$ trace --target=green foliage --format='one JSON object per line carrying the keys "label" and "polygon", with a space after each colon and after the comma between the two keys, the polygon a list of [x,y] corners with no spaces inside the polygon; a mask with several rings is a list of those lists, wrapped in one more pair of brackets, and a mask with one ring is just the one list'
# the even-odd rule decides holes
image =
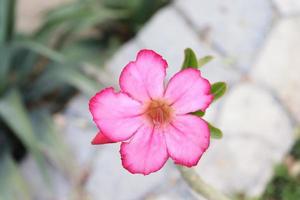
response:
{"label": "green foliage", "polygon": [[261,200],[274,200],[272,199],[279,200],[289,200],[300,199],[300,182],[299,178],[291,177],[288,172],[287,168],[283,165],[278,165],[280,166],[277,166],[275,171],[275,175],[271,181],[268,185],[266,190],[265,191],[265,192],[261,198]]}
{"label": "green foliage", "polygon": [[209,123],[208,124],[208,125],[210,132],[211,137],[215,139],[221,139],[223,135],[222,131],[218,128],[215,127]]}
{"label": "green foliage", "polygon": [[15,0],[1,0],[0,3],[0,44],[6,43],[11,40],[14,34],[14,26],[15,22],[14,20],[15,4]]}
{"label": "green foliage", "polygon": [[74,164],[67,148],[59,137],[52,119],[52,114],[62,108],[65,103],[78,90],[88,95],[93,94],[102,87],[95,79],[84,73],[83,65],[87,65],[95,71],[122,43],[134,35],[136,31],[154,12],[168,1],[158,0],[151,1],[139,0],[115,0],[111,1],[91,0],[78,0],[48,11],[41,26],[38,31],[28,36],[15,32],[15,14],[16,0],[0,0],[0,178],[0,200],[21,199],[32,199],[20,174],[15,162],[26,151],[34,157],[46,181],[48,181],[49,175],[45,167],[46,162],[50,162],[59,168],[73,174]]}
{"label": "green foliage", "polygon": [[217,83],[213,83],[211,87],[211,93],[212,93],[214,97],[214,101],[215,101],[224,95],[227,89],[227,84],[224,82],[215,82]]}
{"label": "green foliage", "polygon": [[193,114],[197,116],[202,117],[205,115],[205,112],[204,112],[200,110],[193,113]]}
{"label": "green foliage", "polygon": [[29,191],[24,180],[21,175],[15,162],[7,151],[2,151],[0,154],[0,164],[1,162],[0,169],[0,200],[14,200],[19,199],[26,200],[30,200],[32,199],[30,195]]}
{"label": "green foliage", "polygon": [[201,67],[205,65],[214,59],[213,58],[212,56],[206,56],[204,57],[200,59],[199,58],[198,65],[200,67]]}
{"label": "green foliage", "polygon": [[292,147],[291,153],[291,157],[292,155],[295,159],[300,160],[300,139],[296,140],[296,141],[293,148]]}
{"label": "green foliage", "polygon": [[211,56],[205,56],[201,58],[198,60],[196,55],[194,51],[190,48],[186,48],[184,52],[184,59],[181,70],[188,68],[193,68],[198,69],[202,67],[211,61],[214,58]]}
{"label": "green foliage", "polygon": [[[196,55],[192,49],[188,48],[184,50],[184,60],[181,69],[183,70],[189,68],[200,69],[198,68],[202,67],[213,59],[213,57],[211,56],[206,56],[198,60]],[[218,99],[224,95],[226,91],[227,87],[226,83],[224,82],[218,82],[211,85],[211,93],[214,97],[214,101]],[[209,123],[208,124],[211,138],[218,139],[222,138],[223,134],[221,130],[218,128]],[[191,113],[199,117],[203,117],[206,113],[200,110],[198,111]]]}
{"label": "green foliage", "polygon": [[185,48],[184,55],[184,60],[182,66],[182,70],[185,69],[189,68],[193,68],[197,69],[198,67],[198,61],[196,55],[192,49],[188,48],[186,50]]}
{"label": "green foliage", "polygon": [[[275,174],[267,186],[265,191],[261,197],[260,199],[263,200],[293,200],[300,199],[300,177],[298,172],[298,175],[291,175],[291,173],[289,173],[289,169],[291,166],[283,163],[275,167]],[[300,158],[299,154],[300,150],[300,139],[298,139],[295,143],[290,152],[289,156],[293,159],[295,163],[299,162]]]}
{"label": "green foliage", "polygon": [[33,154],[36,158],[38,162],[42,165],[43,159],[41,152],[38,148],[38,140],[34,135],[32,125],[29,117],[28,112],[24,106],[19,92],[15,89],[12,89],[9,91],[1,98],[0,103],[0,116],[2,119],[17,136],[19,138],[23,141],[26,146]]}

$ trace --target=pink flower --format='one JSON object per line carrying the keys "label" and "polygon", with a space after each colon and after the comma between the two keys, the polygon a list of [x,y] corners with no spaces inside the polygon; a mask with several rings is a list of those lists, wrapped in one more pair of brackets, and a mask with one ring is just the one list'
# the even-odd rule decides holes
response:
{"label": "pink flower", "polygon": [[140,173],[146,175],[161,169],[170,156],[177,163],[189,167],[196,166],[201,156],[209,146],[210,136],[208,124],[202,119],[190,113],[200,110],[204,111],[212,101],[213,97],[210,93],[211,86],[209,82],[201,76],[200,71],[195,69],[189,68],[181,71],[174,75],[165,87],[164,82],[166,74],[167,62],[159,55],[151,50],[141,50],[137,56],[136,61],[130,62],[123,70],[120,76],[119,82],[121,91],[116,93],[112,87],[104,89],[91,98],[89,105],[94,120],[100,131],[93,140],[91,144],[101,144],[117,142],[122,142],[120,150],[123,167],[132,173]]}

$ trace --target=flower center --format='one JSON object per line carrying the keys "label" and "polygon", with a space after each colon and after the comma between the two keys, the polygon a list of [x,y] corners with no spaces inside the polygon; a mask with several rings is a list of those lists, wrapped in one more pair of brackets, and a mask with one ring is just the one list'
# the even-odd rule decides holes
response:
{"label": "flower center", "polygon": [[146,109],[146,115],[149,120],[155,125],[162,125],[166,123],[170,122],[172,115],[173,111],[169,104],[166,102],[162,100],[152,100],[148,105],[148,106]]}

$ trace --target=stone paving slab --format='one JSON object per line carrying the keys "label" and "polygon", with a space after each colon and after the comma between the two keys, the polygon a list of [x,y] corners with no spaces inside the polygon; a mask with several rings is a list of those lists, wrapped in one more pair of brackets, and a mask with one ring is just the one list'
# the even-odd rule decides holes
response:
{"label": "stone paving slab", "polygon": [[206,181],[212,184],[227,193],[234,194],[244,192],[250,196],[255,196],[260,194],[271,177],[274,164],[278,163],[290,148],[293,141],[293,133],[292,126],[287,115],[283,109],[267,91],[251,83],[243,83],[235,87],[227,94],[227,98],[221,110],[221,114],[217,124],[224,134],[223,140],[213,140],[211,145],[206,154],[204,155],[197,168]]}
{"label": "stone paving slab", "polygon": [[20,166],[21,173],[25,180],[28,188],[32,196],[33,200],[63,200],[67,199],[70,195],[71,185],[62,173],[56,168],[51,165],[47,165],[45,170],[47,170],[50,180],[50,185],[47,185],[44,178],[41,175],[41,170],[37,165],[36,160],[31,156],[27,156]]}
{"label": "stone paving slab", "polygon": [[167,72],[167,78],[170,78],[174,74],[179,71],[183,61],[184,49],[188,47],[192,48],[200,57],[202,56],[211,55],[216,58],[202,70],[203,76],[213,82],[222,80],[227,82],[230,84],[236,82],[240,79],[240,75],[238,71],[234,69],[234,68],[230,62],[209,47],[204,43],[200,41],[198,37],[172,6],[167,8],[162,10],[153,17],[144,27],[137,36],[137,38],[125,44],[107,64],[106,68],[112,75],[113,79],[117,84],[119,75],[124,66],[130,61],[135,59],[137,52],[141,49],[145,48],[154,50],[163,56],[167,61],[169,65]]}
{"label": "stone paving slab", "polygon": [[97,148],[98,154],[93,157],[94,163],[91,176],[87,183],[86,187],[92,199],[106,200],[110,199],[127,200],[141,199],[143,197],[150,191],[154,190],[164,185],[169,185],[169,181],[170,182],[178,177],[178,173],[174,169],[171,163],[167,163],[162,170],[156,173],[151,174],[147,176],[141,175],[133,175],[127,171],[122,167],[119,151],[120,144],[115,144],[111,145],[107,145],[102,147],[96,146],[90,148]]}
{"label": "stone paving slab", "polygon": [[300,123],[300,96],[298,92],[300,87],[300,58],[299,54],[300,50],[300,17],[295,18],[290,18],[284,19],[278,22],[262,50],[260,55],[251,74],[252,78],[259,82],[268,86],[276,93],[283,103],[287,106],[289,110]]}
{"label": "stone paving slab", "polygon": [[271,26],[273,15],[271,4],[269,0],[253,0],[249,1],[239,0],[212,0],[208,1],[204,0],[176,0],[176,6],[197,30],[198,34],[204,35],[203,37],[215,46],[218,50],[231,59],[236,63],[238,67],[245,71],[249,70],[255,57],[256,52],[262,44]]}
{"label": "stone paving slab", "polygon": [[[174,7],[170,6],[162,10],[153,17],[144,27],[139,33],[137,37],[137,41],[143,48],[147,48],[152,49],[156,51],[162,55],[167,60],[169,67],[167,71],[168,75],[166,76],[170,77],[174,74],[179,71],[183,61],[183,53],[185,48],[189,47],[193,49],[199,57],[209,55],[211,55],[217,58],[216,60],[209,64],[209,68],[212,70],[205,73],[211,76],[207,78],[212,78],[212,82],[220,78],[230,82],[236,81],[239,77],[238,73],[234,70],[232,66],[228,63],[223,62],[222,57],[215,51],[202,42],[194,31],[178,13]],[[213,71],[218,73],[210,73]]]}
{"label": "stone paving slab", "polygon": [[272,0],[274,1],[276,5],[278,10],[284,15],[299,15],[300,13],[300,1],[298,0]]}

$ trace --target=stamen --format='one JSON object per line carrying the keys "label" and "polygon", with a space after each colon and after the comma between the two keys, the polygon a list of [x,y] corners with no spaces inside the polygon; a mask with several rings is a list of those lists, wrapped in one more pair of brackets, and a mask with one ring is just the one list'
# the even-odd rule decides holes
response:
{"label": "stamen", "polygon": [[161,100],[152,100],[148,105],[146,111],[146,115],[149,120],[155,125],[161,126],[162,125],[166,123],[170,122],[172,115],[172,109],[169,104],[165,101]]}

